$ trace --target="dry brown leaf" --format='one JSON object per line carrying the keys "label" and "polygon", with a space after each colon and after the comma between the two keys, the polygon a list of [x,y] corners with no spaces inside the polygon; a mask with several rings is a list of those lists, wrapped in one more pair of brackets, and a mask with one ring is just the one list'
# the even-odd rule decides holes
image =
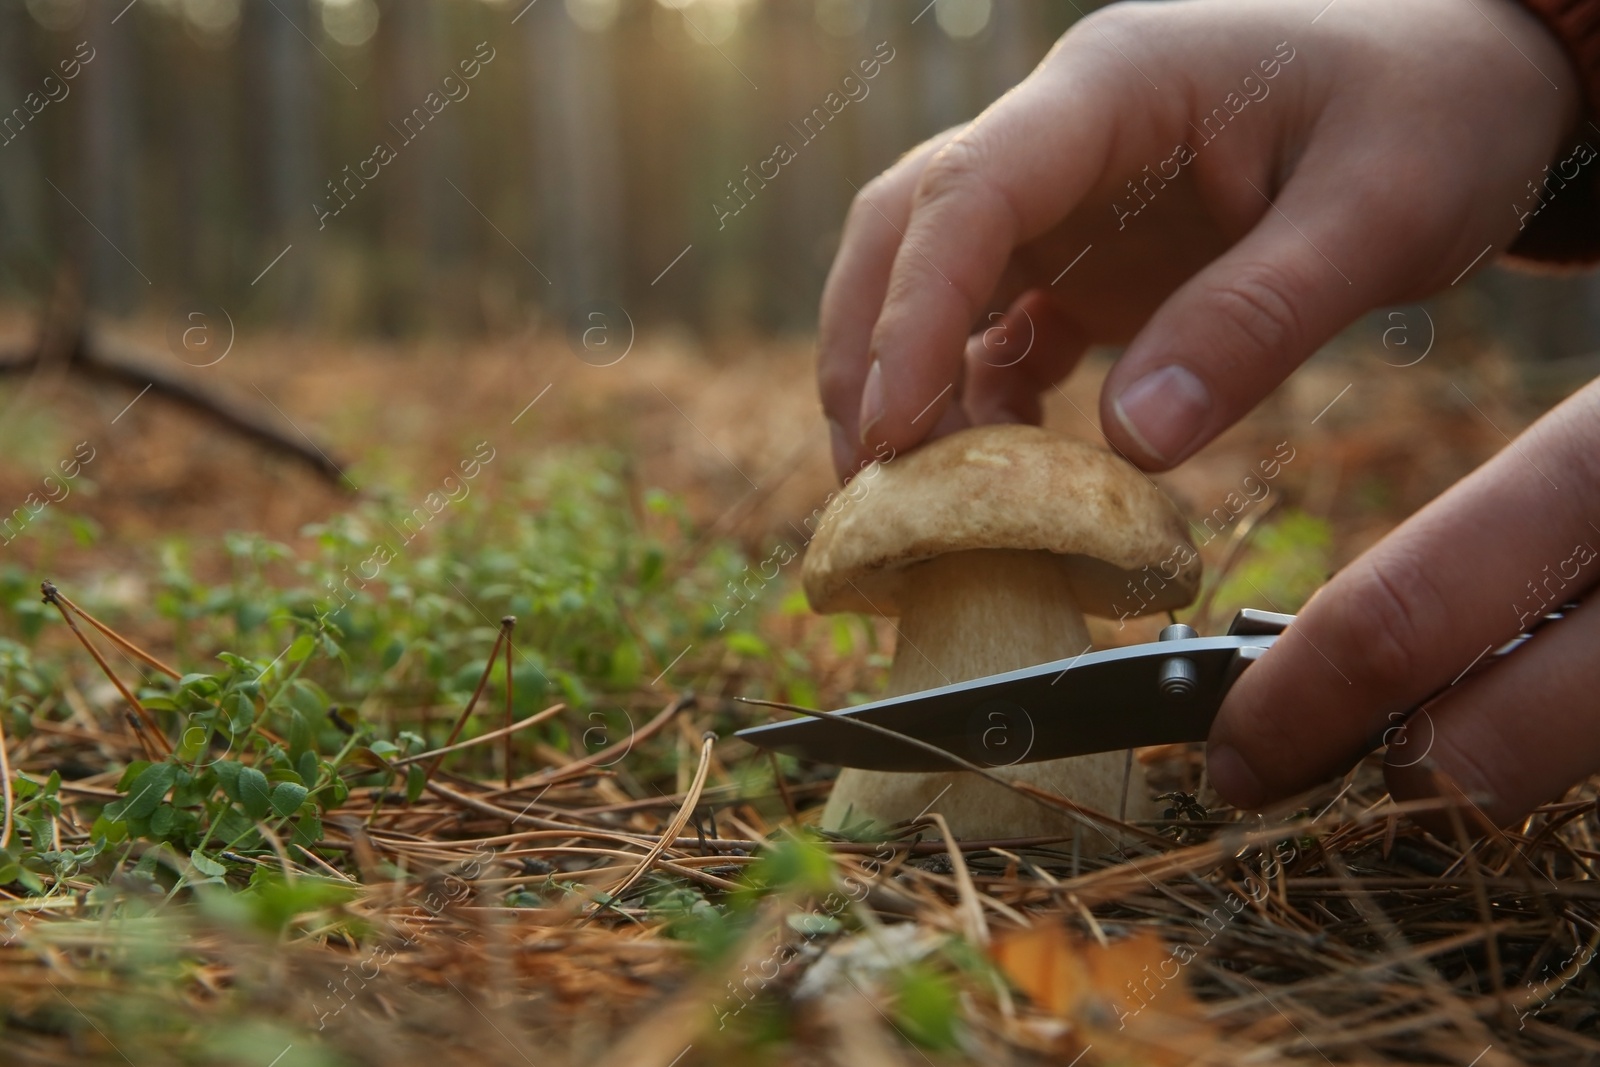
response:
{"label": "dry brown leaf", "polygon": [[1067,1023],[1079,1046],[1096,1049],[1110,1059],[1135,1053],[1140,1062],[1173,1064],[1205,1059],[1217,1042],[1182,974],[1183,965],[1194,957],[1185,945],[1170,946],[1156,933],[1145,930],[1104,945],[1069,932],[1063,925],[1041,923],[1029,929],[1012,931],[999,938],[991,952],[1006,977],[1041,1010]]}

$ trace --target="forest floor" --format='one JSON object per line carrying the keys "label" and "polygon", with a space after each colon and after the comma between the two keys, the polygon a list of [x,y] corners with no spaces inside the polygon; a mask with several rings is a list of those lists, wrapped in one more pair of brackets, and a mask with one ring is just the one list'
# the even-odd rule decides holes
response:
{"label": "forest floor", "polygon": [[[1600,985],[1584,962],[1599,935],[1593,782],[1476,848],[1412,828],[1369,762],[1345,782],[1249,820],[1204,794],[1195,745],[1140,753],[1152,781],[1182,795],[1163,820],[1126,828],[1120,857],[1081,856],[1067,815],[1060,841],[947,843],[933,821],[854,841],[814,830],[834,769],[769,758],[729,735],[770,715],[737,696],[832,708],[868,698],[882,683],[894,631],[880,620],[810,616],[793,566],[754,581],[752,567],[801,533],[833,487],[806,341],[643,338],[612,366],[586,364],[559,338],[521,337],[477,345],[244,338],[214,367],[184,367],[156,325],[117,332],[156,366],[259,410],[288,437],[314,441],[345,473],[342,486],[192,416],[161,396],[56,378],[0,381],[0,514],[54,496],[0,552],[0,719],[10,792],[0,844],[0,998],[7,1062],[321,1064],[456,1062],[564,1064],[1084,1062],[1600,1062]],[[1228,572],[1207,581],[1202,633],[1242,605],[1293,611],[1329,574],[1491,454],[1567,387],[1480,347],[1414,363],[1375,330],[1317,358],[1235,429],[1161,482],[1188,516],[1227,515],[1202,558]],[[1093,440],[1103,361],[1094,359],[1046,400],[1047,426]],[[1104,644],[1150,639],[1154,622],[1093,628]],[[0,340],[27,341],[26,319],[0,316]],[[126,693],[62,623],[71,614]],[[1289,455],[1259,500],[1260,462]],[[65,596],[60,609],[39,602],[47,579]],[[76,459],[76,478],[44,481]]]}

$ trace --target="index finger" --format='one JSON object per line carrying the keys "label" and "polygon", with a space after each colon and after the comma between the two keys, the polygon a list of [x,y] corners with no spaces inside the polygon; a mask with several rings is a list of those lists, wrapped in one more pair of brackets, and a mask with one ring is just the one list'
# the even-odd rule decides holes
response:
{"label": "index finger", "polygon": [[[1014,249],[1063,220],[1091,188],[1126,162],[1113,156],[1112,122],[1127,118],[1127,101],[1144,97],[1145,86],[1115,50],[1079,24],[1025,82],[999,100],[933,156],[920,174],[870,344],[859,415],[859,455],[882,443],[900,451],[923,441],[958,393],[966,339],[1001,278]],[[1098,13],[1085,21],[1110,25],[1108,17]],[[1139,138],[1123,137],[1122,154]]]}
{"label": "index finger", "polygon": [[860,436],[857,417],[868,366],[868,343],[887,290],[890,270],[909,215],[912,194],[925,163],[955,135],[947,130],[907,153],[885,172],[856,192],[823,292],[819,316],[818,386],[829,427],[835,469],[842,479],[853,472]]}

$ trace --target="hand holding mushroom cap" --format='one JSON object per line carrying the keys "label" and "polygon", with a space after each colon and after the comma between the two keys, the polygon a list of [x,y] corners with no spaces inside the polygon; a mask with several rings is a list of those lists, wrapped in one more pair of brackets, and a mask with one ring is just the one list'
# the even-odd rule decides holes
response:
{"label": "hand holding mushroom cap", "polygon": [[[1515,241],[1520,254],[1561,260],[1594,234],[1558,210],[1527,217],[1526,179],[1566,153],[1600,75],[1573,65],[1592,27],[1566,17],[1567,0],[1474,0],[1482,18],[1447,0],[1342,0],[1337,5],[1218,0],[1202,4],[1109,4],[1075,24],[1028,77],[973,120],[912,149],[861,189],[846,220],[820,307],[818,379],[838,473],[845,476],[880,447],[907,453],[926,438],[968,423],[1039,421],[1041,401],[1093,345],[1123,346],[1101,389],[1100,425],[1118,451],[1152,471],[1181,463],[1249,411],[1330,338],[1374,308],[1411,304],[1485,269]],[[1546,609],[1528,586],[1548,566],[1600,557],[1600,382],[1576,392],[1491,460],[1340,570],[1298,613],[1295,625],[1229,690],[1209,736],[1208,777],[1225,801],[1251,810],[1348,772],[1377,733],[1410,745],[1386,770],[1396,800],[1434,796],[1448,778],[1498,825],[1510,825],[1599,768],[1600,612],[1588,607],[1479,679],[1460,672]],[[1273,96],[1239,111],[1219,137],[1211,120],[1248,70]],[[1198,153],[1179,174],[1151,177],[1180,142]],[[1449,689],[1415,730],[1395,723],[1441,687]],[[1590,562],[1560,595],[1595,593],[1600,567]],[[1186,92],[1156,91],[1142,72],[1163,71]],[[1026,356],[1001,355],[992,339],[1009,338]]]}
{"label": "hand holding mushroom cap", "polygon": [[[1154,570],[1181,548],[1194,553],[1182,516],[1149,478],[1105,449],[1029,426],[1007,424],[968,429],[935,441],[863,475],[871,487],[823,521],[802,564],[804,586],[814,610],[861,611],[898,618],[898,639],[886,695],[903,694],[1076,655],[1091,647],[1083,613],[1115,618],[1131,600],[1153,613],[1191,602],[1199,585],[1199,561],[1170,575]],[[832,829],[867,819],[884,825],[937,809],[957,836],[969,839],[1070,834],[1075,823],[1011,791],[962,771],[904,774],[845,769],[840,775],[822,820]],[[1124,753],[1107,753],[1018,766],[1020,741],[1003,730],[984,741],[997,775],[1036,786],[1107,814],[1143,818],[1154,812],[1137,761],[1130,775]]]}

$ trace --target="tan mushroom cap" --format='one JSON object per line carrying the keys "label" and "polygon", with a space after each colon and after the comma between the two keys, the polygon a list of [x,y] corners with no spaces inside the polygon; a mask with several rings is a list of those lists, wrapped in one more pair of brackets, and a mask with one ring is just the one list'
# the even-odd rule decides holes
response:
{"label": "tan mushroom cap", "polygon": [[900,614],[898,592],[908,565],[950,553],[982,549],[1038,550],[1060,555],[1081,608],[1088,614],[1110,617],[1165,611],[1191,603],[1197,593],[1202,568],[1185,523],[1172,501],[1139,470],[1106,449],[1031,426],[1008,424],[976,427],[957,432],[863,472],[820,524],[803,560],[802,582],[813,609],[822,612],[856,611],[893,616]]}

